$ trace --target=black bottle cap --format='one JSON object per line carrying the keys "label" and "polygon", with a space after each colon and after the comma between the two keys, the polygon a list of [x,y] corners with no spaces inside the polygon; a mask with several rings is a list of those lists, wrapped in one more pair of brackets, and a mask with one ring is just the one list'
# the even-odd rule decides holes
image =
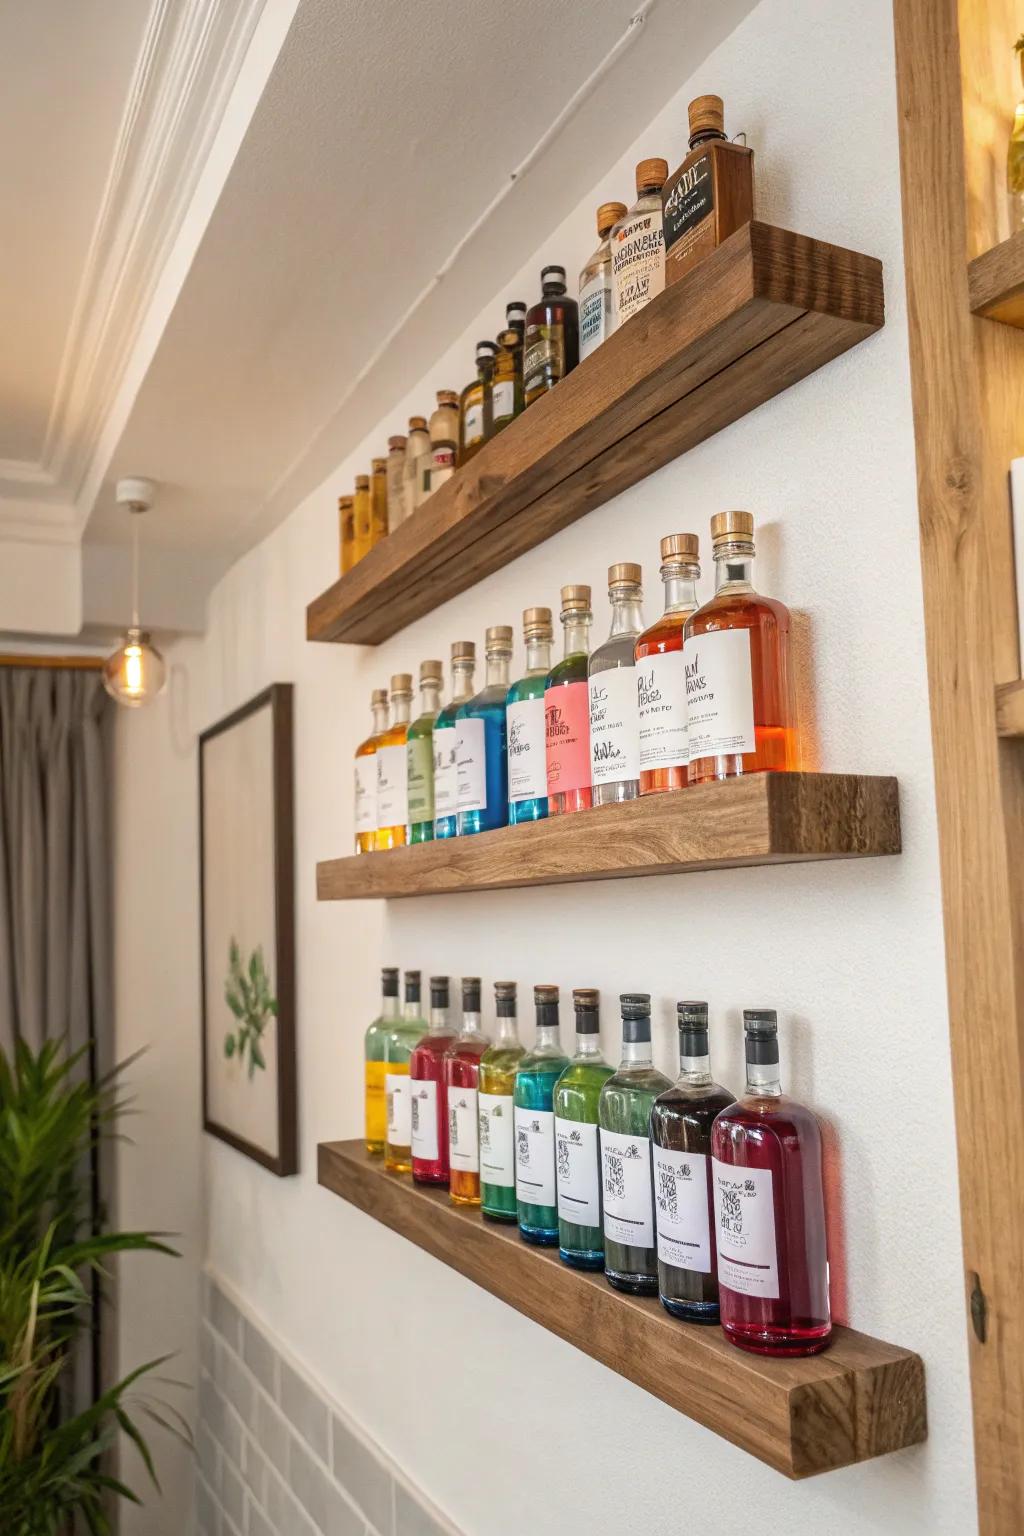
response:
{"label": "black bottle cap", "polygon": [[483,354],[492,359],[496,355],[498,348],[496,342],[489,340],[480,340],[475,345],[475,353],[478,358]]}
{"label": "black bottle cap", "polygon": [[580,988],[573,991],[573,1002],[575,1013],[575,1025],[577,1034],[599,1034],[599,990],[591,988]]}
{"label": "black bottle cap", "polygon": [[694,1057],[707,1055],[708,1051],[708,1006],[707,1002],[691,1001],[679,1001],[677,1005],[677,1019],[679,1034],[680,1056]]}
{"label": "black bottle cap", "polygon": [[651,1014],[650,995],[641,993],[620,994],[620,1001],[623,1029],[623,1043],[649,1042],[651,1038]]}
{"label": "black bottle cap", "polygon": [[381,968],[382,996],[398,998],[399,993],[399,968],[389,968]]}
{"label": "black bottle cap", "polygon": [[516,1017],[517,983],[509,981],[494,983],[496,1011],[498,1017]]}
{"label": "black bottle cap", "polygon": [[747,1063],[768,1065],[778,1063],[779,1059],[777,1012],[773,1009],[744,1009],[745,1055]]}
{"label": "black bottle cap", "polygon": [[479,977],[462,977],[462,1004],[463,1012],[479,1013],[481,1008],[481,981]]}
{"label": "black bottle cap", "polygon": [[541,268],[541,282],[543,286],[549,283],[560,283],[564,285],[566,281],[566,270],[563,266],[557,265],[549,265]]}
{"label": "black bottle cap", "polygon": [[506,318],[510,320],[513,314],[517,315],[520,319],[524,318],[528,307],[524,301],[509,301],[506,305]]}
{"label": "black bottle cap", "polygon": [[421,995],[421,974],[419,970],[407,970],[404,975],[405,1002],[419,1002]]}
{"label": "black bottle cap", "polygon": [[430,980],[430,996],[432,1008],[447,1008],[449,1004],[449,978],[445,976],[432,976]]}
{"label": "black bottle cap", "polygon": [[536,1024],[538,1028],[555,1026],[559,1026],[559,990],[557,986],[549,985],[538,985],[533,988],[536,1013]]}

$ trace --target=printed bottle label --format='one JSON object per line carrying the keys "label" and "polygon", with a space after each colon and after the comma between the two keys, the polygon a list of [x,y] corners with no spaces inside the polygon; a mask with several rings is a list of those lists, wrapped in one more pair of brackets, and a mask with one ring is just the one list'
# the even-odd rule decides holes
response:
{"label": "printed bottle label", "polygon": [[492,415],[495,422],[503,421],[514,416],[515,405],[515,387],[514,380],[507,379],[494,382],[492,389]]}
{"label": "printed bottle label", "polygon": [[515,1188],[514,1135],[514,1103],[512,1095],[493,1095],[480,1092],[478,1097],[479,1157],[482,1183],[501,1188]]}
{"label": "printed bottle label", "polygon": [[449,1160],[451,1170],[474,1173],[480,1169],[477,1090],[473,1088],[448,1087]]}
{"label": "printed bottle label", "polygon": [[546,778],[548,795],[571,792],[590,787],[589,704],[589,691],[587,681],[581,681],[546,689],[545,696]]}
{"label": "printed bottle label", "polygon": [[714,210],[714,180],[710,154],[703,154],[681,173],[665,199],[663,207],[663,221],[666,255],[681,241],[678,255],[683,254],[696,237],[697,228]]}
{"label": "printed bottle label", "polygon": [[377,776],[376,753],[355,759],[355,825],[357,834],[377,831]]}
{"label": "printed bottle label", "polygon": [[617,323],[621,323],[641,309],[664,288],[664,238],[660,208],[639,212],[627,220],[614,232],[611,243],[615,311]]}
{"label": "printed bottle label", "polygon": [[439,1155],[438,1122],[438,1084],[431,1080],[411,1080],[411,1143],[413,1158],[432,1162],[437,1160]]}
{"label": "printed bottle label", "polygon": [[411,738],[407,743],[408,767],[408,807],[409,821],[412,825],[433,820],[434,815],[433,772],[433,744],[430,736]]}
{"label": "printed bottle label", "polygon": [[688,765],[687,709],[683,655],[682,649],[645,657],[636,665],[639,725],[639,764],[642,771]]}
{"label": "printed bottle label", "polygon": [[457,808],[459,812],[484,811],[487,807],[485,723],[481,718],[458,719],[456,726]]}
{"label": "printed bottle label", "polygon": [[705,757],[753,753],[756,749],[754,722],[750,632],[744,628],[708,632],[687,640],[683,648],[689,740],[689,763]]}
{"label": "printed bottle label", "polygon": [[612,293],[610,268],[605,268],[581,288],[579,298],[580,355],[581,361],[599,346],[605,340],[611,329]]}
{"label": "printed bottle label", "polygon": [[366,1060],[365,1065],[365,1102],[366,1136],[367,1140],[381,1143],[384,1139],[386,1126],[385,1081],[386,1073],[386,1063]]}
{"label": "printed bottle label", "polygon": [[589,677],[589,718],[592,785],[637,780],[640,766],[638,705],[636,671],[632,665],[608,669]]}
{"label": "printed bottle label", "polygon": [[513,802],[546,797],[547,791],[545,744],[545,708],[543,695],[509,704],[507,711],[507,745],[509,800]]}
{"label": "printed bottle label", "polygon": [[457,810],[456,729],[453,725],[433,729],[434,789],[435,818],[454,815]]}
{"label": "printed bottle label", "polygon": [[658,1258],[666,1265],[707,1274],[712,1273],[708,1192],[708,1160],[707,1155],[660,1147],[655,1144],[652,1148],[653,1157]]}
{"label": "printed bottle label", "polygon": [[429,491],[435,491],[454,474],[456,453],[454,445],[447,443],[433,446],[430,459],[429,472]]}
{"label": "printed bottle label", "polygon": [[406,744],[379,747],[375,755],[377,766],[377,806],[378,824],[379,828],[404,827],[408,821],[408,802],[407,755]]}
{"label": "printed bottle label", "polygon": [[607,1239],[626,1245],[648,1249],[654,1246],[654,1229],[652,1205],[650,1138],[610,1132],[602,1128],[600,1134],[603,1170],[604,1216],[604,1232]]}
{"label": "printed bottle label", "polygon": [[566,374],[564,326],[560,321],[548,324],[530,324],[525,331],[523,371],[524,391],[529,392],[535,389],[549,389]]}
{"label": "printed bottle label", "polygon": [[601,1225],[600,1168],[597,1125],[557,1117],[555,1123],[556,1168],[558,1213],[561,1220],[577,1225],[599,1229]]}
{"label": "printed bottle label", "polygon": [[387,1144],[399,1148],[409,1148],[411,1141],[411,1103],[410,1082],[407,1072],[399,1074],[389,1071],[386,1077],[385,1086],[387,1113]]}
{"label": "printed bottle label", "polygon": [[463,423],[463,443],[466,448],[470,447],[483,438],[484,430],[484,408],[482,402],[467,405],[464,412]]}
{"label": "printed bottle label", "polygon": [[535,1110],[514,1106],[517,1199],[526,1204],[553,1207],[556,1203],[555,1178],[554,1111]]}
{"label": "printed bottle label", "polygon": [[778,1299],[779,1295],[772,1178],[772,1170],[735,1166],[712,1158],[719,1282],[733,1291],[766,1299]]}

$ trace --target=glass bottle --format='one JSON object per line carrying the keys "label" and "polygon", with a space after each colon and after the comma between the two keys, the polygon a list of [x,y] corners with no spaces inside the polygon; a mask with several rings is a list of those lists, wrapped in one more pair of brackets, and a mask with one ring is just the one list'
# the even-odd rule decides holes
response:
{"label": "glass bottle", "polygon": [[[1007,185],[1010,234],[1024,228],[1024,96],[1016,106],[1007,153]],[[1014,46],[1019,64],[1022,80],[1024,84],[1024,32],[1018,38]]]}
{"label": "glass bottle", "polygon": [[404,521],[406,514],[405,475],[405,463],[407,440],[405,435],[398,434],[388,438],[387,473],[387,499],[389,531],[393,531]]}
{"label": "glass bottle", "polygon": [[456,718],[456,747],[458,836],[468,835],[508,825],[508,775],[506,741],[506,711],[513,632],[511,626],[495,626],[487,629],[485,637],[486,683],[480,692],[459,706]]}
{"label": "glass bottle", "polygon": [[601,1197],[601,1161],[598,1136],[598,1105],[602,1087],[614,1072],[602,1054],[599,1033],[599,992],[595,989],[575,989],[573,993],[576,1025],[576,1052],[557,1081],[554,1096],[557,1197],[560,1258],[572,1267],[601,1270],[604,1266]]}
{"label": "glass bottle", "polygon": [[421,974],[419,970],[406,970],[404,978],[404,1004],[402,1017],[386,1036],[384,1050],[386,1069],[385,1083],[386,1117],[385,1170],[395,1173],[409,1173],[412,1165],[411,1136],[411,1091],[409,1079],[409,1065],[412,1054],[428,1027],[421,1010]]}
{"label": "glass bottle", "polygon": [[521,370],[521,339],[518,331],[507,329],[498,334],[492,386],[492,435],[496,435],[524,409]]}
{"label": "glass bottle", "polygon": [[344,495],[338,498],[340,553],[340,574],[344,575],[351,569],[355,561],[354,496]]}
{"label": "glass bottle", "polygon": [[509,301],[506,305],[506,329],[516,332],[518,337],[518,347],[520,358],[520,377],[521,375],[521,359],[526,326],[527,306],[523,301]]}
{"label": "glass bottle", "polygon": [[459,407],[459,465],[471,460],[492,434],[492,384],[497,346],[493,341],[477,341],[475,352],[476,376],[461,392]]}
{"label": "glass bottle", "polygon": [[449,1189],[452,1202],[461,1205],[480,1205],[481,1199],[480,1153],[478,1109],[479,1074],[480,1060],[491,1043],[481,1029],[481,983],[479,977],[462,978],[462,1027],[445,1056],[444,1069],[449,1141]]}
{"label": "glass bottle", "polygon": [[555,1084],[568,1063],[559,1043],[559,994],[557,986],[535,985],[536,1030],[534,1046],[522,1056],[515,1076],[514,1111],[516,1158],[516,1196],[519,1231],[525,1242],[554,1247],[559,1239],[555,1168],[553,1095]]}
{"label": "glass bottle", "polygon": [[710,520],[716,573],[716,594],[685,622],[684,667],[687,704],[689,784],[699,784],[752,772],[798,770],[799,758],[795,703],[789,657],[790,612],[782,602],[756,594],[752,585],[754,551],[752,514],[734,511],[717,514]]}
{"label": "glass bottle", "polygon": [[365,1142],[367,1152],[373,1155],[383,1155],[386,1138],[386,1038],[398,1020],[398,983],[399,973],[397,968],[383,968],[381,973],[382,985],[382,996],[380,1013],[369,1026],[364,1037],[364,1072]]}
{"label": "glass bottle", "polygon": [[474,694],[475,642],[453,642],[451,649],[452,701],[439,712],[433,730],[435,817],[434,839],[442,839],[457,836],[458,789],[457,784],[457,739],[456,722],[459,709]]}
{"label": "glass bottle", "polygon": [[577,302],[567,296],[565,268],[558,266],[546,266],[541,271],[542,298],[527,311],[525,326],[523,361],[524,405],[528,405],[550,390],[576,366],[579,360],[579,323]]}
{"label": "glass bottle", "polygon": [[374,689],[371,696],[373,726],[371,734],[357,747],[354,760],[355,794],[355,841],[357,854],[375,850],[378,824],[377,813],[377,769],[376,754],[378,746],[388,729],[388,693],[386,689]]}
{"label": "glass bottle", "polygon": [[656,1099],[651,1112],[651,1124],[660,1300],[670,1314],[691,1322],[716,1323],[720,1319],[713,1193],[710,1174],[711,1128],[719,1113],[734,1102],[734,1096],[713,1080],[710,1067],[707,1003],[681,1001],[677,1006],[680,1072],[676,1083]]}
{"label": "glass bottle", "polygon": [[495,1041],[480,1057],[478,1080],[481,1210],[485,1218],[510,1223],[517,1220],[515,1181],[514,1093],[516,1069],[525,1053],[517,1032],[517,993],[516,982],[495,982],[497,1029]]}
{"label": "glass bottle", "polygon": [[812,1111],[781,1093],[776,1013],[772,1009],[744,1010],[747,1081],[744,1098],[721,1111],[711,1132],[721,1323],[727,1338],[743,1349],[766,1355],[807,1355],[823,1350],[831,1334],[820,1128]]}
{"label": "glass bottle", "polygon": [[387,459],[383,457],[371,459],[371,508],[372,542],[374,546],[388,535],[389,525],[387,482]]}
{"label": "glass bottle", "polygon": [[409,1068],[412,1113],[411,1120],[412,1174],[417,1183],[447,1184],[449,1179],[447,1103],[444,1075],[444,1058],[455,1037],[449,1014],[449,977],[431,977],[430,982],[431,1003],[428,1029],[412,1052]]}
{"label": "glass bottle", "polygon": [[601,205],[597,210],[596,220],[599,243],[580,274],[579,295],[580,361],[586,358],[611,334],[615,324],[613,316],[611,267],[612,263],[609,236],[612,227],[627,214],[626,205],[620,202],[610,202]]}
{"label": "glass bottle", "polygon": [[591,759],[592,804],[599,805],[631,800],[639,795],[639,723],[634,645],[644,626],[642,607],[642,570],[638,564],[626,562],[613,565],[608,569],[608,594],[612,612],[609,639],[593,651],[588,663],[590,753]]}
{"label": "glass bottle", "polygon": [[353,550],[353,564],[357,563],[368,554],[373,544],[372,503],[370,485],[370,477],[366,475],[358,475],[355,479],[355,486],[353,516],[354,541]]}
{"label": "glass bottle", "polygon": [[689,103],[689,152],[680,166],[664,184],[662,195],[666,286],[679,279],[717,248],[726,238],[753,218],[753,151],[743,143],[729,141],[724,130],[724,105],[717,95],[703,95]]}
{"label": "glass bottle", "polygon": [[621,1064],[600,1091],[599,1117],[602,1164],[605,1276],[614,1288],[635,1294],[657,1294],[658,1282],[649,1127],[651,1107],[656,1097],[671,1085],[668,1078],[653,1066],[650,995],[636,993],[621,995],[623,1040]]}
{"label": "glass bottle", "polygon": [[386,850],[405,845],[407,841],[408,808],[407,743],[412,695],[412,674],[396,674],[391,677],[391,725],[379,738],[376,755],[377,775],[377,827],[375,846],[377,850]]}
{"label": "glass bottle", "polygon": [[682,653],[686,620],[697,610],[696,582],[700,574],[698,537],[693,534],[673,534],[660,540],[661,566],[665,605],[663,615],[638,637],[634,649],[638,692],[640,795],[687,787],[688,761],[686,695]]}
{"label": "glass bottle", "polygon": [[539,607],[523,610],[523,629],[527,660],[526,673],[508,690],[506,712],[509,808],[509,824],[545,819],[548,815],[544,698],[548,674],[551,670],[552,618],[550,608]]}
{"label": "glass bottle", "polygon": [[561,615],[564,639],[564,657],[550,670],[545,685],[545,750],[549,816],[574,812],[591,807],[588,665],[592,616],[590,586],[571,585],[561,588]]}
{"label": "glass bottle", "polygon": [[613,309],[616,327],[637,313],[664,288],[664,236],[662,218],[662,188],[668,176],[668,165],[664,159],[653,158],[640,161],[636,168],[637,200],[611,231],[609,239],[612,256]]}
{"label": "glass bottle", "polygon": [[406,442],[404,512],[406,518],[412,515],[422,503],[426,494],[426,476],[430,466],[431,446],[426,417],[418,416],[409,417],[409,427]]}
{"label": "glass bottle", "polygon": [[459,428],[459,400],[456,392],[449,390],[438,390],[437,395],[437,405],[430,418],[429,429],[431,444],[431,454],[429,474],[429,492],[432,493],[454,475],[458,450]]}
{"label": "glass bottle", "polygon": [[438,659],[421,662],[419,674],[421,697],[420,713],[409,727],[407,741],[408,811],[410,832],[409,841],[414,844],[432,841],[434,834],[434,755],[433,730],[440,708],[440,695],[443,682],[443,665]]}

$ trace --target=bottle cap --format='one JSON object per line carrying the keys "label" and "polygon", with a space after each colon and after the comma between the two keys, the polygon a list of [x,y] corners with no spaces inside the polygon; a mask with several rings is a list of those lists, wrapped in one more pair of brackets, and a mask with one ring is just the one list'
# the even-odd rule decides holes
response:
{"label": "bottle cap", "polygon": [[754,515],[744,511],[727,511],[713,515],[711,519],[711,532],[713,545],[725,542],[752,543],[754,528]]}
{"label": "bottle cap", "polygon": [[571,612],[589,612],[591,608],[591,589],[589,585],[579,584],[563,586],[560,593],[562,613]]}
{"label": "bottle cap", "polygon": [[458,641],[451,644],[451,658],[452,662],[463,660],[475,661],[476,650],[475,643],[471,641]]}
{"label": "bottle cap", "polygon": [[421,974],[419,970],[406,970],[404,977],[405,1002],[419,1002],[421,991]]}
{"label": "bottle cap", "polygon": [[681,533],[666,536],[660,540],[660,555],[663,563],[679,563],[696,564],[699,560],[699,537],[695,534]]}
{"label": "bottle cap", "polygon": [[437,391],[437,403],[439,407],[448,406],[457,406],[458,402],[458,394],[454,391],[445,389]]}
{"label": "bottle cap", "polygon": [[390,682],[391,698],[406,696],[411,697],[413,683],[412,674],[403,673],[392,675]]}
{"label": "bottle cap", "polygon": [[636,167],[636,188],[638,196],[647,190],[660,189],[668,178],[668,164],[666,160],[659,158],[649,158],[640,161]]}
{"label": "bottle cap", "polygon": [[522,322],[525,318],[527,310],[527,305],[521,301],[509,301],[506,306],[506,319],[510,325],[514,322]]}
{"label": "bottle cap", "polygon": [[524,638],[551,638],[553,634],[552,614],[550,608],[542,607],[532,607],[523,611],[523,624]]}
{"label": "bottle cap", "polygon": [[744,1009],[743,1015],[745,1036],[745,1055],[747,1063],[770,1065],[779,1062],[779,1050],[777,1034],[777,1011],[769,1008]]}
{"label": "bottle cap", "polygon": [[559,265],[549,265],[541,268],[541,281],[542,287],[557,284],[565,285],[566,279],[566,271],[564,267]]}
{"label": "bottle cap", "polygon": [[475,348],[476,361],[493,359],[497,351],[497,346],[495,342],[490,340],[477,341]]}
{"label": "bottle cap", "polygon": [[494,983],[496,1010],[499,1017],[515,1016],[516,1010],[517,984],[513,981],[500,981]]}
{"label": "bottle cap", "polygon": [[463,977],[461,983],[463,1012],[479,1013],[481,1002],[481,979],[477,977]]}
{"label": "bottle cap", "polygon": [[446,1008],[449,1004],[449,976],[431,976],[430,981],[430,999],[432,1008]]}
{"label": "bottle cap", "polygon": [[399,968],[389,968],[382,968],[381,976],[382,984],[382,992],[384,996],[397,998],[399,993]]}
{"label": "bottle cap", "polygon": [[338,507],[339,511],[345,510],[353,505],[355,498],[351,495],[341,495],[338,499]]}
{"label": "bottle cap", "polygon": [[611,565],[608,569],[608,583],[609,587],[617,585],[632,585],[639,586],[642,582],[642,569],[640,565],[632,562],[622,562]]}
{"label": "bottle cap", "polygon": [[677,1019],[679,1036],[680,1056],[706,1056],[708,1048],[708,1006],[706,1002],[690,1001],[679,1001],[677,1005]]}
{"label": "bottle cap", "polygon": [[534,990],[534,998],[536,1013],[536,1023],[538,1028],[552,1025],[557,1026],[559,1022],[559,990],[557,986],[547,985],[535,985]]}
{"label": "bottle cap", "polygon": [[599,990],[592,988],[579,988],[573,990],[573,1003],[575,1012],[576,1032],[580,1034],[599,1034]]}
{"label": "bottle cap", "polygon": [[511,626],[499,625],[487,628],[485,635],[485,649],[486,653],[507,651],[511,653],[513,642],[513,630]]}
{"label": "bottle cap", "polygon": [[421,684],[427,681],[435,681],[439,683],[443,682],[443,663],[439,660],[426,660],[421,662],[419,670],[419,678]]}
{"label": "bottle cap", "polygon": [[371,459],[371,468],[374,473],[382,473],[386,471],[386,457],[380,457]]}
{"label": "bottle cap", "polygon": [[427,421],[425,417],[421,416],[413,416],[409,418],[409,431],[420,430],[426,430],[427,426]]}
{"label": "bottle cap", "polygon": [[369,490],[370,478],[368,475],[357,475],[355,479],[355,488],[357,492],[361,490]]}
{"label": "bottle cap", "polygon": [[407,440],[405,435],[397,434],[389,437],[388,443],[389,450],[404,450]]}
{"label": "bottle cap", "polygon": [[688,106],[688,118],[691,137],[708,132],[724,133],[724,106],[722,98],[713,94],[697,96]]}
{"label": "bottle cap", "polygon": [[620,1002],[623,1019],[635,1019],[650,1018],[651,1010],[651,1003],[650,994],[640,993],[620,994]]}
{"label": "bottle cap", "polygon": [[371,696],[371,706],[384,705],[388,704],[388,690],[383,688],[373,689]]}
{"label": "bottle cap", "polygon": [[596,218],[597,233],[602,239],[617,222],[625,216],[628,210],[625,204],[613,201],[600,205],[597,210]]}
{"label": "bottle cap", "polygon": [[507,351],[514,351],[518,349],[521,339],[518,331],[514,329],[503,329],[498,333],[497,340],[500,349]]}

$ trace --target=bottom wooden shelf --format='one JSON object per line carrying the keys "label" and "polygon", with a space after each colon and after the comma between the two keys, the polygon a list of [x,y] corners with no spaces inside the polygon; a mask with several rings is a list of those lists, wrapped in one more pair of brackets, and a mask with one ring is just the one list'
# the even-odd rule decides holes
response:
{"label": "bottom wooden shelf", "polygon": [[569,1269],[553,1252],[521,1243],[515,1229],[483,1221],[478,1212],[452,1206],[445,1190],[429,1190],[385,1172],[379,1159],[370,1159],[361,1141],[322,1143],[318,1149],[318,1182],[570,1343],[683,1413],[791,1478],[803,1478],[919,1443],[927,1435],[923,1363],[918,1355],[845,1328],[838,1328],[826,1353],[805,1359],[773,1360],[743,1353],[727,1342],[718,1328],[677,1323],[654,1299],[628,1297],[612,1290],[600,1276]]}

